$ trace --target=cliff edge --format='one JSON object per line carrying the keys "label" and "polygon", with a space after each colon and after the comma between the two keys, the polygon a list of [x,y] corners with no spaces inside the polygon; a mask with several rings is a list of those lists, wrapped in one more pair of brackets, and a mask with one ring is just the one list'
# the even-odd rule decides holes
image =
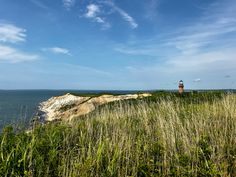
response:
{"label": "cliff edge", "polygon": [[53,97],[46,101],[41,103],[39,107],[39,111],[43,114],[40,115],[43,117],[44,121],[48,121],[63,120],[69,121],[75,117],[76,117],[87,114],[95,110],[97,106],[116,101],[123,100],[142,98],[151,96],[151,94],[149,93],[137,94],[117,95],[119,96],[109,95],[103,95],[95,97],[81,96],[76,96],[69,93],[65,95],[56,97]]}

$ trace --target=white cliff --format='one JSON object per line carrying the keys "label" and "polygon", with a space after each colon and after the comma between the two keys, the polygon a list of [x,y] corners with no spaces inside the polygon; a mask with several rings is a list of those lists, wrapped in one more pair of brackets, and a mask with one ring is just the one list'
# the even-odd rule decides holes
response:
{"label": "white cliff", "polygon": [[146,97],[150,96],[152,95],[148,93],[138,94],[132,94],[113,96],[115,95],[104,95],[95,97],[91,97],[75,96],[71,94],[67,94],[62,96],[57,97],[53,97],[46,101],[41,103],[40,106],[40,111],[44,113],[44,117],[45,121],[64,120],[70,120],[74,117],[76,117],[87,114],[95,110],[97,106],[98,106],[111,102],[122,100],[134,99]]}

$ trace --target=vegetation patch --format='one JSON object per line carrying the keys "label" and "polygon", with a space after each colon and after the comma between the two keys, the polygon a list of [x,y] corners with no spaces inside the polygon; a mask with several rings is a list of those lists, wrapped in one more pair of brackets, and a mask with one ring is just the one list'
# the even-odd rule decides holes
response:
{"label": "vegetation patch", "polygon": [[232,94],[214,93],[187,93],[183,95],[179,95],[175,93],[155,92],[152,97],[135,100],[120,101],[102,106],[90,114],[81,117],[69,123],[61,122],[51,123],[44,125],[36,125],[31,133],[22,132],[14,132],[12,127],[5,127],[0,136],[0,176],[119,176],[236,176],[236,95]]}
{"label": "vegetation patch", "polygon": [[70,109],[71,109],[76,106],[75,102],[74,104],[71,104],[63,106],[59,109],[60,112],[64,112]]}

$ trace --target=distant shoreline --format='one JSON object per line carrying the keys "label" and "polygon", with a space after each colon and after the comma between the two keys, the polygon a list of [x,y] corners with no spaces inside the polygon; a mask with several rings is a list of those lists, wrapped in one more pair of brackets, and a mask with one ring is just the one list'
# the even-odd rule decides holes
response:
{"label": "distant shoreline", "polygon": [[[132,93],[139,92],[157,92],[161,91],[168,92],[176,92],[179,90],[177,89],[158,89],[142,90],[143,89],[137,90],[98,90],[74,89],[0,89],[0,91],[62,91],[69,92],[74,91],[78,92],[91,93],[100,93],[107,92],[111,93],[116,92],[122,92],[126,93],[128,92]],[[185,89],[185,92],[197,91],[202,92],[207,91],[205,92],[212,91],[224,91],[228,92],[229,91],[236,92],[236,89]]]}

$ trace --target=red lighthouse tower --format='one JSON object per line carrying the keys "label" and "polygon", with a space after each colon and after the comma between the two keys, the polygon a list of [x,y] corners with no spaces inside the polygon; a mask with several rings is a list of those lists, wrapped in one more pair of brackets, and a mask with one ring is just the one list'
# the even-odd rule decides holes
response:
{"label": "red lighthouse tower", "polygon": [[179,83],[179,92],[181,95],[184,91],[184,85],[182,80],[180,80]]}

